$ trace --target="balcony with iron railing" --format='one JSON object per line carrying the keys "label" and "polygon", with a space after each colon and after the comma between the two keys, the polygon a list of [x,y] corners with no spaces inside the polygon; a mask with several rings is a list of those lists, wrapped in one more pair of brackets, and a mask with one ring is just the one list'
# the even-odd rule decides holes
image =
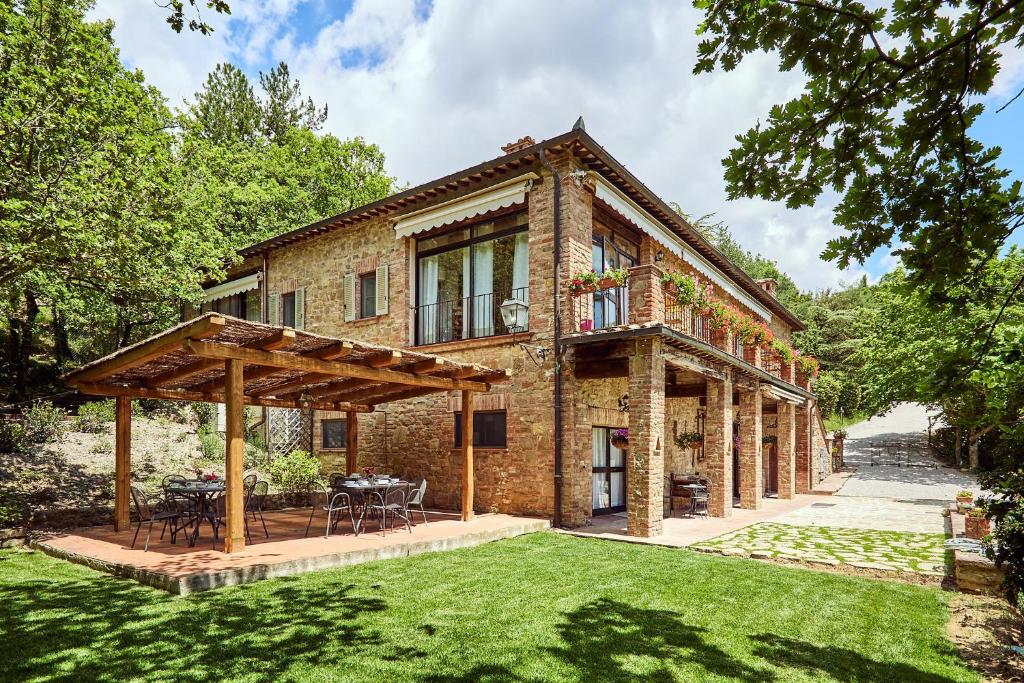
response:
{"label": "balcony with iron railing", "polygon": [[[650,264],[630,268],[626,286],[576,294],[573,298],[574,332],[599,331],[604,328],[622,325],[642,325],[646,323],[661,323],[681,334],[720,350],[788,383],[809,389],[809,379],[797,372],[793,362],[785,362],[774,348],[744,343],[738,335],[716,327],[712,319],[697,307],[680,304],[672,294],[664,289],[659,268]],[[609,300],[618,304],[609,308]]]}
{"label": "balcony with iron railing", "polygon": [[528,288],[524,287],[504,292],[495,292],[419,305],[414,308],[416,346],[475,339],[524,332],[528,329],[528,322],[515,327],[506,327],[501,312],[501,304],[512,299],[528,304]]}

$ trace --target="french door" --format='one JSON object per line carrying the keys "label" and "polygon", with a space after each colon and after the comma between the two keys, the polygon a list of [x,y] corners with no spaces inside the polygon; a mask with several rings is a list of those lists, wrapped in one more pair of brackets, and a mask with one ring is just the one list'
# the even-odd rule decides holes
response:
{"label": "french door", "polygon": [[626,507],[626,469],[625,452],[611,444],[610,439],[613,428],[603,427],[594,427],[592,433],[592,514],[597,515],[624,511]]}

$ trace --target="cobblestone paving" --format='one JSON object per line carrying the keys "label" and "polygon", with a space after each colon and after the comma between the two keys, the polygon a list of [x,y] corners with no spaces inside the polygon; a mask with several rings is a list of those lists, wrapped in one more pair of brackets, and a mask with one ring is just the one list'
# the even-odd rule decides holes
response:
{"label": "cobblestone paving", "polygon": [[937,534],[811,526],[801,526],[773,523],[759,523],[696,545],[693,547],[732,555],[747,555],[758,558],[783,558],[831,564],[845,564],[870,569],[911,572],[938,576],[944,573],[943,535]]}

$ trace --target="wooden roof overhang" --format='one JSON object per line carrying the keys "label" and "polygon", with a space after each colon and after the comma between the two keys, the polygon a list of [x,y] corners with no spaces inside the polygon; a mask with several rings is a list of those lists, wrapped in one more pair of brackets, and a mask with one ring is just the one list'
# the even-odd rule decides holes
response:
{"label": "wooden roof overhang", "polygon": [[293,329],[260,324],[210,312],[80,368],[64,376],[64,381],[84,394],[225,403],[226,362],[235,360],[243,362],[243,401],[247,405],[370,413],[375,405],[428,394],[455,390],[485,392],[494,384],[508,380],[509,372],[354,340],[327,337]]}
{"label": "wooden roof overhang", "polygon": [[789,383],[761,369],[714,346],[683,334],[668,326],[657,323],[625,325],[586,332],[566,334],[561,340],[564,345],[582,345],[628,339],[648,335],[661,336],[667,345],[707,363],[709,367],[702,367],[692,364],[687,364],[684,359],[666,359],[668,363],[679,362],[684,363],[684,368],[704,374],[714,374],[716,367],[730,366],[748,381],[756,380],[803,399],[815,399],[814,394],[798,386]]}

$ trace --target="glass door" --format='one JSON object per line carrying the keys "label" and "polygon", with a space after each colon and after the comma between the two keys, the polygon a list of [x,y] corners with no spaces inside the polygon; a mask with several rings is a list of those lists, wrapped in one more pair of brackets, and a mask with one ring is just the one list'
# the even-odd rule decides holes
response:
{"label": "glass door", "polygon": [[[595,234],[592,239],[592,268],[599,274],[605,271],[632,267],[638,264],[638,248],[633,244],[621,239],[616,240],[614,235]],[[598,328],[626,324],[628,320],[627,310],[628,306],[628,293],[625,286],[599,291],[594,294],[594,327]]]}
{"label": "glass door", "polygon": [[625,452],[611,444],[610,439],[613,428],[603,427],[594,427],[592,433],[592,514],[597,515],[626,511],[626,473]]}

